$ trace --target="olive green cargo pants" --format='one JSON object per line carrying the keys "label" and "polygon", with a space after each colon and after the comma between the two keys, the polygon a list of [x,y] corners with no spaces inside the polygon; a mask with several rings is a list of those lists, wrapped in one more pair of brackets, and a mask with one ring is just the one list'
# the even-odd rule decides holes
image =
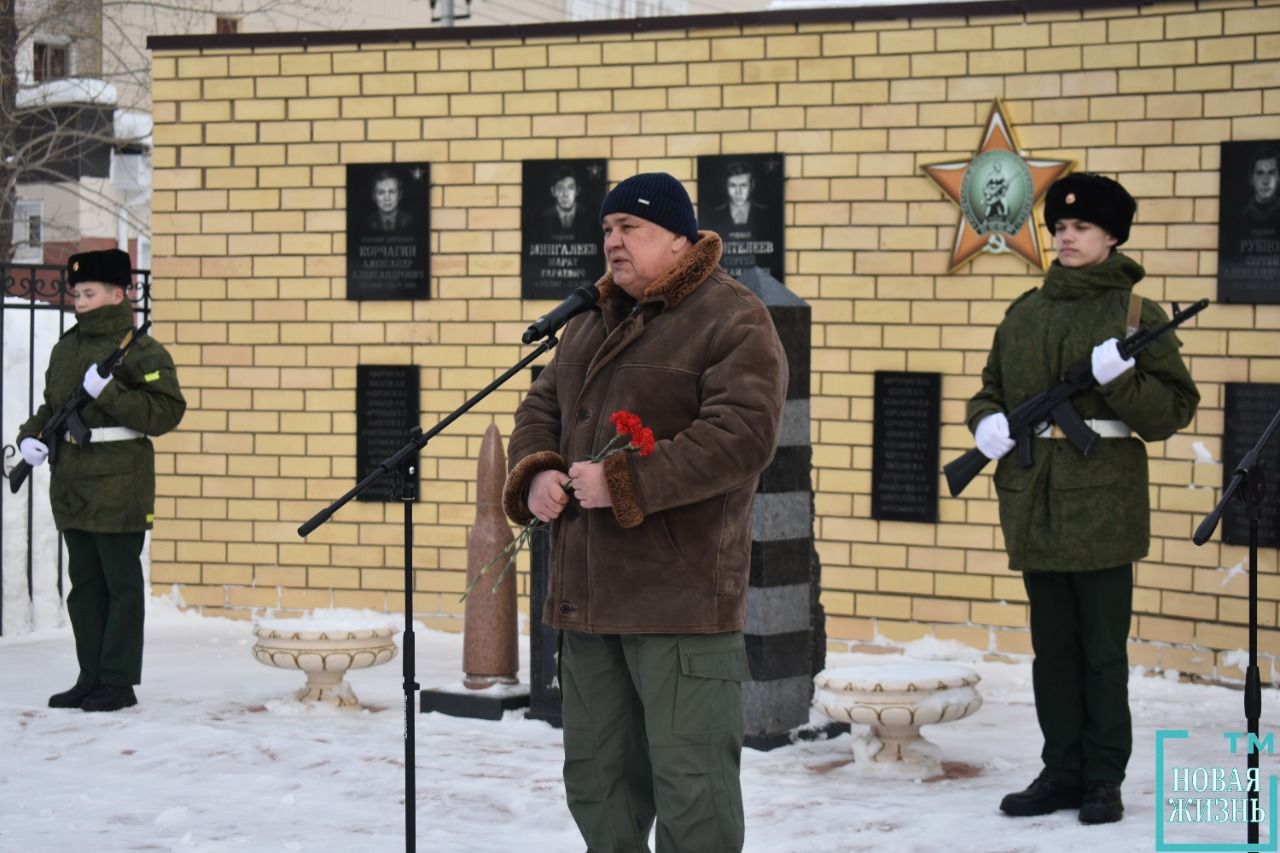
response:
{"label": "olive green cargo pants", "polygon": [[140,556],[145,539],[145,531],[122,533],[97,533],[68,529],[62,531],[68,547],[68,569],[72,587],[67,597],[67,608],[73,628],[80,671],[77,683],[90,685],[103,684],[127,687],[141,682],[145,590]]}
{"label": "olive green cargo pants", "polygon": [[740,782],[740,759],[743,736],[741,682],[750,677],[742,632],[702,635],[598,635],[564,631],[562,635],[560,666],[565,755],[564,778],[569,808],[591,853],[637,853],[648,850],[648,838],[656,817],[657,853],[736,853],[743,848],[744,824]]}
{"label": "olive green cargo pants", "polygon": [[1122,783],[1132,748],[1132,731],[1127,689],[1128,676],[1127,639],[1131,619],[1133,570],[1131,564],[1098,571],[1023,573],[1031,609],[1031,637],[1034,651],[1033,686],[1037,716],[1045,740],[1041,756],[1048,774],[1069,785],[1097,782]]}

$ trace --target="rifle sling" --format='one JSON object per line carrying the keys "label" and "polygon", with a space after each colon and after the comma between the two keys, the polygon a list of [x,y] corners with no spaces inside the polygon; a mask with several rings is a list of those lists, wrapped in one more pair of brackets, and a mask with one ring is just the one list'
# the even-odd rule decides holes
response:
{"label": "rifle sling", "polygon": [[1131,336],[1139,330],[1140,325],[1142,302],[1142,297],[1138,294],[1131,291],[1131,295],[1126,320],[1126,328],[1125,337]]}

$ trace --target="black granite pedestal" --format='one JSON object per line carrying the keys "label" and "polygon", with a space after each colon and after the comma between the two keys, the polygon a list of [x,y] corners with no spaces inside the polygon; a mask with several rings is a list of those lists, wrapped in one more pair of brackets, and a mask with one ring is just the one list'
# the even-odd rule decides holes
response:
{"label": "black granite pedestal", "polygon": [[474,690],[460,684],[449,687],[441,687],[420,691],[420,713],[437,712],[452,716],[489,720],[501,720],[505,712],[528,707],[530,703],[530,690],[527,684],[495,685],[482,690]]}
{"label": "black granite pedestal", "polygon": [[547,593],[550,534],[543,526],[534,532],[529,543],[531,559],[530,623],[530,708],[525,717],[547,722],[557,728],[561,728],[561,695],[558,677],[558,631],[542,622],[541,615]]}
{"label": "black granite pedestal", "polygon": [[745,633],[752,680],[743,684],[745,746],[766,751],[802,739],[828,736],[849,727],[833,723],[809,723],[814,675],[825,666],[826,643],[825,618],[819,599],[821,570],[813,535],[814,501],[811,475],[810,396],[811,307],[771,277],[757,270],[741,279],[767,305],[788,359],[789,373],[778,450],[772,463],[761,475],[753,509],[751,568]]}

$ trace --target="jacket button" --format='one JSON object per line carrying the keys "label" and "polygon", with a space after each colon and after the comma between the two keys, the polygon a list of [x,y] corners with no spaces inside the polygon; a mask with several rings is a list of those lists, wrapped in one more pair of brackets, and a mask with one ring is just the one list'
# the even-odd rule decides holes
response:
{"label": "jacket button", "polygon": [[565,616],[571,615],[576,611],[576,607],[572,604],[568,602],[562,602],[558,608],[560,615]]}
{"label": "jacket button", "polygon": [[581,423],[586,423],[590,417],[590,412],[584,406],[583,408],[579,408],[576,414],[577,420]]}

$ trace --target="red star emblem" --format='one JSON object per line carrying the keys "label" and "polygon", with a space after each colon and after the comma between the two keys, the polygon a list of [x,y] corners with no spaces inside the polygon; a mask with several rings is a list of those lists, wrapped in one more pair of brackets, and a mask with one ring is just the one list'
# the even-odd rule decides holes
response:
{"label": "red star emblem", "polygon": [[1015,252],[1042,271],[1046,268],[1035,210],[1050,185],[1075,164],[1070,160],[1033,159],[1022,156],[1012,127],[1005,116],[1002,103],[995,99],[981,143],[973,157],[966,160],[925,165],[922,170],[961,208],[962,215],[957,227],[949,268],[952,272],[983,251],[994,253]]}

